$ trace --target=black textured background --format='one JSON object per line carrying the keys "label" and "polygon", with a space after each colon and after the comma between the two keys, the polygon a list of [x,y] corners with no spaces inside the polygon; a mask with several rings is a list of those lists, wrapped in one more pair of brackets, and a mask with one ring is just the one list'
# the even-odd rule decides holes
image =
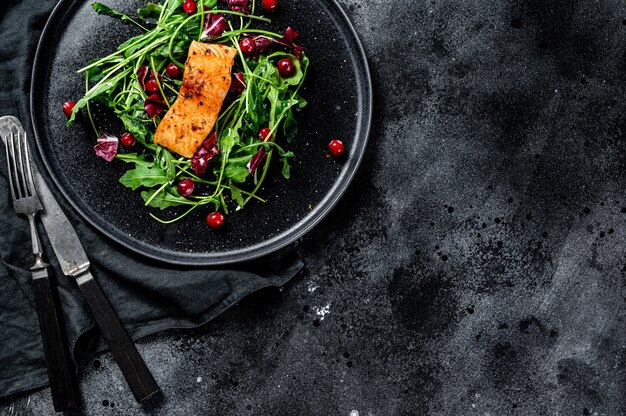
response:
{"label": "black textured background", "polygon": [[[625,415],[626,411],[626,224],[625,167],[626,135],[626,5],[622,0],[598,2],[570,0],[481,1],[343,0],[369,53],[377,97],[377,117],[366,161],[350,191],[326,221],[307,236],[300,250],[307,264],[306,273],[283,290],[259,293],[202,330],[154,336],[138,345],[165,391],[165,400],[145,407],[135,404],[109,354],[87,364],[81,375],[86,414],[225,415]],[[46,390],[3,403],[0,411],[9,414],[49,414],[52,407]]]}

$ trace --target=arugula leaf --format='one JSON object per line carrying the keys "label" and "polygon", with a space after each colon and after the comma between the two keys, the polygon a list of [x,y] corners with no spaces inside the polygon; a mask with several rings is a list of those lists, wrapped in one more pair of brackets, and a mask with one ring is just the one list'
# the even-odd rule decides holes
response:
{"label": "arugula leaf", "polygon": [[292,55],[287,53],[281,52],[276,52],[268,56],[268,60],[271,60],[273,58],[277,59],[288,58],[293,62],[294,66],[294,71],[291,76],[282,78],[282,81],[289,85],[294,86],[300,85],[304,76],[303,67],[305,70],[308,66],[308,58],[304,55],[302,59],[302,63]]}
{"label": "arugula leaf", "polygon": [[159,163],[160,167],[165,171],[167,178],[168,182],[173,182],[175,179],[177,174],[176,169],[174,165],[174,158],[171,152],[164,147],[158,146],[156,150],[156,159]]}
{"label": "arugula leaf", "polygon": [[118,113],[118,117],[122,122],[126,131],[132,133],[136,140],[137,140],[142,144],[147,147],[155,147],[154,145],[148,146],[148,139],[151,139],[151,134],[148,130],[145,124],[143,124],[135,117],[128,114]]}
{"label": "arugula leaf", "polygon": [[308,102],[302,97],[298,94],[295,94],[294,99],[298,101],[298,108],[301,109],[305,108],[308,104]]}
{"label": "arugula leaf", "polygon": [[145,5],[145,7],[138,9],[137,14],[141,18],[146,22],[152,24],[156,24],[160,15],[163,6],[150,2]]}
{"label": "arugula leaf", "polygon": [[290,174],[291,170],[289,162],[287,157],[286,157],[281,158],[281,159],[283,163],[282,171],[281,172],[284,178],[286,179],[290,179]]}
{"label": "arugula leaf", "polygon": [[126,15],[107,6],[103,4],[98,2],[94,2],[91,6],[96,13],[112,17],[117,18],[123,21],[128,21],[136,25],[145,30],[147,30],[133,19]]}
{"label": "arugula leaf", "polygon": [[127,69],[106,81],[103,79],[98,82],[99,83],[88,91],[76,104],[72,112],[72,115],[65,125],[69,126],[74,121],[78,110],[86,106],[91,98],[103,94],[105,94],[111,90],[116,87],[118,82],[131,72],[131,69]]}
{"label": "arugula leaf", "polygon": [[245,166],[233,164],[230,164],[226,166],[224,173],[227,177],[236,182],[240,183],[244,183],[249,174],[248,170]]}
{"label": "arugula leaf", "polygon": [[197,205],[196,203],[186,198],[180,196],[174,195],[168,192],[161,192],[157,195],[153,197],[153,194],[159,191],[142,191],[141,195],[144,201],[148,201],[152,198],[148,206],[159,209],[163,210],[170,207],[174,207],[182,205]]}
{"label": "arugula leaf", "polygon": [[292,109],[290,108],[287,113],[283,126],[283,131],[286,139],[288,143],[291,143],[297,134],[298,132],[298,125],[293,113]]}
{"label": "arugula leaf", "polygon": [[[192,39],[187,39],[181,41],[172,43],[171,53],[178,57],[184,57],[188,50]],[[153,50],[153,56],[161,56],[166,58],[169,57],[170,51],[169,45],[164,45],[160,47]]]}
{"label": "arugula leaf", "polygon": [[280,97],[279,99],[280,92],[276,87],[270,86],[269,91],[267,97],[270,102],[270,108],[269,125],[271,129],[275,125],[275,121],[277,117],[276,112],[280,105]]}
{"label": "arugula leaf", "polygon": [[140,187],[152,187],[164,184],[168,182],[168,179],[165,171],[157,167],[151,167],[142,164],[138,164],[135,169],[128,170],[119,180],[123,185],[132,189],[135,190]]}
{"label": "arugula leaf", "polygon": [[98,2],[94,2],[91,6],[96,13],[106,15],[117,18],[122,19],[126,18],[129,19],[131,18],[127,16],[126,15],[111,8],[103,4]]}
{"label": "arugula leaf", "polygon": [[125,42],[120,45],[117,49],[121,52],[124,52],[124,57],[128,58],[141,48],[146,46],[146,44],[153,38],[145,35],[139,35],[130,38]]}
{"label": "arugula leaf", "polygon": [[308,70],[308,65],[309,67],[310,62],[309,58],[304,54],[303,53],[302,59],[300,65],[302,71],[305,76]]}
{"label": "arugula leaf", "polygon": [[262,103],[263,99],[260,91],[257,85],[256,80],[252,80],[249,84],[247,90],[249,105],[248,110],[248,114],[250,117],[250,128],[254,131],[258,131],[263,123],[265,118],[265,112]]}
{"label": "arugula leaf", "polygon": [[129,153],[121,154],[123,153],[118,153],[115,158],[121,160],[126,163],[133,163],[137,165],[141,165],[149,167],[153,167],[154,163],[146,160],[144,156],[136,153]]}
{"label": "arugula leaf", "polygon": [[230,181],[229,186],[232,198],[235,200],[240,207],[243,207],[245,204],[241,191],[241,190],[234,185],[233,181]]}
{"label": "arugula leaf", "polygon": [[237,129],[241,128],[241,119],[235,126],[231,127],[227,127],[224,131],[221,137],[220,144],[219,148],[223,158],[226,159],[235,145],[240,142],[240,136]]}
{"label": "arugula leaf", "polygon": [[[272,83],[276,87],[280,87],[282,84],[282,78],[279,73],[277,67],[270,62],[266,60],[264,65],[260,66],[261,70],[261,76]],[[288,86],[284,86],[285,89]]]}
{"label": "arugula leaf", "polygon": [[96,82],[100,80],[106,75],[99,66],[94,66],[86,71],[86,75],[91,82]]}
{"label": "arugula leaf", "polygon": [[114,106],[115,104],[111,96],[109,95],[100,95],[93,98],[92,97],[92,101],[101,103],[109,107]]}

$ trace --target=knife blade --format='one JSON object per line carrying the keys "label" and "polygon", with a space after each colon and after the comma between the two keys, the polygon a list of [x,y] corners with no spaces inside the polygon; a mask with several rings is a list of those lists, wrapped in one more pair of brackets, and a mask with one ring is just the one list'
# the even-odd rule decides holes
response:
{"label": "knife blade", "polygon": [[104,337],[133,394],[137,401],[141,402],[159,393],[159,387],[147,366],[120,321],[99,285],[89,270],[90,262],[75,230],[56,200],[49,187],[35,167],[34,172],[34,181],[43,206],[43,211],[40,216],[52,247],[56,255],[64,275],[74,278]]}

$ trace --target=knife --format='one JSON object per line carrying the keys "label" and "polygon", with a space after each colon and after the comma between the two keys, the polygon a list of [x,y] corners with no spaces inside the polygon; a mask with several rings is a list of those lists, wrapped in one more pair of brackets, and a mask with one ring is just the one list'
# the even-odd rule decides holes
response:
{"label": "knife", "polygon": [[[32,250],[36,260],[31,269],[33,296],[41,335],[53,406],[56,411],[77,410],[80,406],[80,393],[76,379],[76,374],[69,349],[64,325],[58,304],[58,298],[54,281],[49,274],[49,266],[43,259],[43,252],[36,227],[36,218],[43,210],[37,193],[29,190],[35,186],[29,174],[32,170],[23,155],[29,156],[25,132],[19,120],[12,116],[2,116],[0,120],[0,143],[5,142],[8,168],[7,177],[15,212],[26,215],[31,214],[29,218],[31,230]],[[15,192],[20,189],[32,194],[29,197]],[[10,148],[17,154],[11,155]],[[18,162],[21,170],[18,173]],[[27,164],[22,164],[23,159]]]}
{"label": "knife", "polygon": [[43,206],[43,212],[40,216],[52,247],[57,257],[62,270],[65,275],[75,279],[80,290],[98,325],[136,400],[141,402],[159,393],[160,389],[155,380],[117,316],[99,285],[89,270],[90,262],[73,227],[62,210],[44,179],[33,164],[35,184]]}

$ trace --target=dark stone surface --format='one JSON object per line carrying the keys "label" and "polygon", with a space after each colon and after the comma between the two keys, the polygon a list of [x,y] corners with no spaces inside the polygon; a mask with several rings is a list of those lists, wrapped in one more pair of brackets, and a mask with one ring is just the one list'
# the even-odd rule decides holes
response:
{"label": "dark stone surface", "polygon": [[[369,52],[377,95],[377,118],[367,159],[351,189],[332,215],[306,238],[300,249],[307,264],[306,272],[283,290],[258,293],[200,331],[163,333],[140,342],[139,347],[164,389],[164,400],[142,407],[134,402],[109,354],[85,365],[81,378],[86,414],[223,415],[457,415],[621,415],[626,413],[626,197],[623,190],[626,183],[626,4],[622,1],[445,1],[344,1]],[[50,414],[51,405],[47,389],[3,403],[0,412],[10,415]]]}

